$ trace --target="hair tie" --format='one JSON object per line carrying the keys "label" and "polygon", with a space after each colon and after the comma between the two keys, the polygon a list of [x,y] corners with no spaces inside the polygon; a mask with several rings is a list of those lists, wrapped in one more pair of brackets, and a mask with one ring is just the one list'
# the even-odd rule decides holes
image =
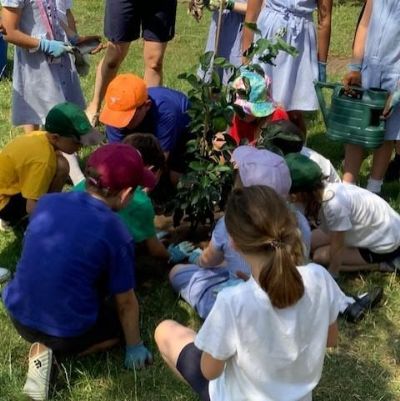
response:
{"label": "hair tie", "polygon": [[281,241],[277,240],[273,240],[268,243],[268,246],[269,244],[272,248],[277,249],[281,249],[283,248],[285,244]]}
{"label": "hair tie", "polygon": [[96,179],[92,177],[88,177],[87,179],[94,185],[97,187],[99,187],[99,180]]}

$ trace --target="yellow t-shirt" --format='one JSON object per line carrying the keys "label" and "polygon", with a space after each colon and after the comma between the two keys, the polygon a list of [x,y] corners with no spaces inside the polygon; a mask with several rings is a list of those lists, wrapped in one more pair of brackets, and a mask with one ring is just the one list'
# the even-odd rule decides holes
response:
{"label": "yellow t-shirt", "polygon": [[47,193],[56,171],[56,153],[53,147],[48,140],[45,132],[41,131],[38,131],[27,134],[18,136],[5,146],[0,152],[0,210],[6,206],[11,196],[20,193],[24,198],[38,200],[43,194]]}

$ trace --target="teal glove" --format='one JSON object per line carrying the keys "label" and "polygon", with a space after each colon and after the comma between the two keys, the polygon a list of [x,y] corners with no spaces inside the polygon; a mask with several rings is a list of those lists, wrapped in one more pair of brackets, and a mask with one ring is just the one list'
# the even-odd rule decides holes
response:
{"label": "teal glove", "polygon": [[201,257],[203,250],[199,248],[195,248],[191,253],[188,259],[188,260],[190,264],[194,264],[198,265],[199,263],[199,258]]}
{"label": "teal glove", "polygon": [[[220,9],[221,2],[224,0],[209,0],[207,7],[210,11],[216,11]],[[224,8],[228,10],[233,10],[235,1],[233,0],[226,0],[224,4]]]}
{"label": "teal glove", "polygon": [[175,245],[171,244],[168,248],[168,251],[170,255],[170,257],[169,261],[172,263],[178,263],[189,257],[194,248],[193,244],[187,241],[185,241]]}
{"label": "teal glove", "polygon": [[153,357],[151,353],[144,345],[142,341],[136,345],[127,345],[126,347],[124,364],[125,368],[132,370],[144,368],[146,364],[152,363]]}
{"label": "teal glove", "polygon": [[326,82],[327,77],[326,72],[327,63],[319,61],[318,62],[318,77],[319,81],[324,82]]}
{"label": "teal glove", "polygon": [[44,53],[49,56],[51,56],[55,58],[61,57],[64,53],[69,52],[71,47],[60,41],[44,39],[41,39],[39,45],[39,49]]}

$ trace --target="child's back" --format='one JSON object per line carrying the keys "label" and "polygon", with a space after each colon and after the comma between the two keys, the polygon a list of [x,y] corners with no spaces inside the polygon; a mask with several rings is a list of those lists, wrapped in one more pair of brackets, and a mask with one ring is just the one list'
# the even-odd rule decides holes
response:
{"label": "child's back", "polygon": [[283,309],[273,307],[266,292],[252,278],[245,283],[225,290],[219,294],[215,305],[196,338],[195,345],[215,358],[227,361],[224,373],[209,384],[210,399],[215,400],[303,400],[311,400],[311,392],[320,379],[326,347],[328,327],[335,321],[339,311],[341,293],[325,269],[318,265],[310,264],[298,268],[303,280],[305,289],[303,297],[294,305]]}

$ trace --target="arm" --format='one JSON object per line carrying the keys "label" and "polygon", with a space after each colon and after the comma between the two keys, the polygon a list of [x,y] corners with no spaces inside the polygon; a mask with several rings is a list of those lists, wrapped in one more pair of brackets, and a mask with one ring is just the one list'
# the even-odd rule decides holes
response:
{"label": "arm", "polygon": [[160,240],[155,236],[145,240],[146,246],[148,250],[149,253],[154,257],[167,260],[170,258],[170,254]]}
{"label": "arm", "polygon": [[372,0],[367,0],[364,11],[357,29],[356,33],[353,47],[352,60],[350,66],[350,72],[344,77],[343,81],[345,86],[354,85],[361,85],[361,66],[364,56],[365,46],[368,30],[370,19],[372,11]]}
{"label": "arm", "polygon": [[235,2],[234,5],[233,10],[231,10],[241,14],[246,14],[247,8],[247,3],[237,2]]}
{"label": "arm", "polygon": [[345,248],[345,231],[331,232],[330,249],[330,262],[328,270],[335,275],[339,273],[342,263],[343,256],[343,252]]}
{"label": "arm", "polygon": [[200,368],[201,366],[201,371],[204,376],[207,380],[212,380],[217,378],[223,373],[225,366],[225,361],[222,361],[214,358],[209,354],[207,352],[203,352],[201,357]]}
{"label": "arm", "polygon": [[203,251],[198,260],[198,265],[201,267],[214,267],[220,265],[224,260],[224,253],[213,246],[211,242],[210,242],[205,250]]}
{"label": "arm", "polygon": [[1,16],[2,24],[6,33],[5,38],[8,42],[20,47],[27,49],[37,49],[39,45],[39,40],[24,33],[19,30],[19,25],[22,13],[22,9],[18,8],[3,7],[1,12]]}
{"label": "arm", "polygon": [[126,343],[127,346],[139,344],[141,340],[140,336],[139,327],[139,307],[137,299],[135,294],[133,290],[129,290],[129,291],[115,295],[116,302],[118,314],[124,334]]}
{"label": "arm", "polygon": [[28,215],[31,215],[36,205],[37,201],[38,200],[31,199],[27,199],[26,202],[26,213],[27,211]]}
{"label": "arm", "polygon": [[331,33],[331,26],[332,6],[333,0],[318,0],[318,61],[326,63],[329,49]]}
{"label": "arm", "polygon": [[338,338],[338,325],[336,320],[335,322],[330,325],[328,329],[327,347],[335,347],[337,346]]}
{"label": "arm", "polygon": [[[250,23],[256,23],[261,10],[263,4],[263,0],[248,0],[247,4],[247,8],[245,16],[245,22]],[[242,52],[246,51],[250,46],[253,40],[254,32],[249,29],[245,26],[243,31],[242,46]]]}

